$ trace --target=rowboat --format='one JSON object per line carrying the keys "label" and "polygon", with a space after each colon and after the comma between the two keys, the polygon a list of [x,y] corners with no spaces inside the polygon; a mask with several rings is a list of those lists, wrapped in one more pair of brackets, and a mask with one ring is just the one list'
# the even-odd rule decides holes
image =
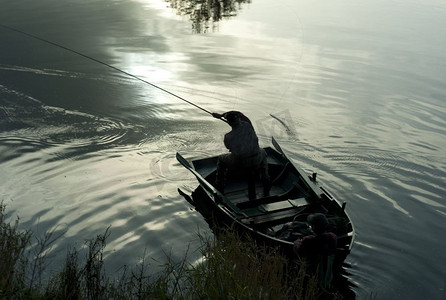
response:
{"label": "rowboat", "polygon": [[[328,230],[336,234],[338,238],[337,250],[335,264],[340,265],[352,248],[355,234],[354,227],[346,211],[346,204],[339,201],[320,184],[315,173],[308,175],[296,164],[292,162],[274,138],[272,138],[272,147],[263,148],[267,153],[268,169],[271,181],[271,188],[268,196],[261,195],[262,185],[261,179],[247,180],[246,174],[234,172],[228,175],[223,193],[215,188],[216,168],[218,156],[209,157],[188,161],[180,153],[176,153],[177,160],[197,178],[199,185],[190,196],[179,188],[179,192],[207,218],[212,217],[213,221],[219,224],[225,224],[250,235],[257,241],[264,243],[273,247],[279,247],[285,255],[294,256],[293,249],[293,242],[297,239],[312,233],[307,223],[307,218],[310,214],[321,213],[327,217],[329,224]],[[248,186],[250,181],[254,183],[257,198],[249,197]]]}

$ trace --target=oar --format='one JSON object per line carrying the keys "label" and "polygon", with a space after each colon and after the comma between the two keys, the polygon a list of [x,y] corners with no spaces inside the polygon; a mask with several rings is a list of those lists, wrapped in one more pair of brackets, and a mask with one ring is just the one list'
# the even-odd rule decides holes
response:
{"label": "oar", "polygon": [[284,152],[278,143],[275,139],[276,138],[272,137],[272,143],[273,145],[276,149],[278,151],[284,156],[285,156],[285,153]]}
{"label": "oar", "polygon": [[177,190],[179,194],[185,198],[186,200],[187,201],[195,207],[195,202],[192,197],[187,194],[187,193],[183,191],[179,188]]}

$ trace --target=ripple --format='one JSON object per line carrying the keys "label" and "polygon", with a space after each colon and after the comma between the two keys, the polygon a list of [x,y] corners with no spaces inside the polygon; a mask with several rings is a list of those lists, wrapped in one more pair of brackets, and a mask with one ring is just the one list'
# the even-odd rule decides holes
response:
{"label": "ripple", "polygon": [[[378,210],[371,208],[369,214],[362,221],[358,229],[359,233],[350,259],[354,261],[352,271],[354,279],[360,288],[359,293],[360,298],[369,298],[370,291],[377,291],[378,298],[390,299],[392,295],[396,295],[400,289],[411,289],[414,294],[419,294],[418,287],[408,287],[405,282],[405,276],[415,276],[423,275],[430,290],[438,290],[436,274],[441,273],[438,261],[442,255],[433,249],[426,251],[430,254],[426,256],[424,251],[419,251],[418,244],[425,245],[429,239],[428,235],[421,235],[417,233],[431,227],[422,220],[414,219],[410,221],[403,215],[396,215],[390,210],[380,212],[380,218],[375,217]],[[406,270],[403,276],[396,276],[392,274],[392,270],[399,269],[401,265],[411,265],[410,270]],[[409,223],[417,227],[417,231],[408,229],[404,224]],[[366,264],[357,263],[366,258],[370,262]],[[376,269],[382,270],[376,277]],[[389,220],[383,224],[382,219]],[[422,290],[428,287],[423,284]],[[402,236],[407,237],[402,240]]]}
{"label": "ripple", "polygon": [[[15,25],[21,11],[28,17],[21,26],[33,28],[58,40],[76,44],[146,78],[154,75],[168,89],[212,111],[236,109],[248,112],[266,146],[271,135],[279,136],[290,157],[307,170],[318,172],[318,177],[334,196],[348,203],[347,209],[357,229],[357,241],[350,256],[352,279],[365,299],[372,298],[368,291],[376,291],[378,299],[409,298],[436,298],[444,286],[444,241],[440,238],[444,232],[446,167],[445,163],[446,129],[444,50],[436,33],[444,32],[444,17],[431,9],[430,4],[417,0],[416,8],[398,3],[355,5],[346,10],[344,3],[330,2],[324,11],[311,2],[288,1],[291,9],[277,16],[289,16],[290,11],[304,11],[302,26],[290,28],[287,18],[267,18],[270,6],[260,1],[252,5],[253,11],[238,15],[242,22],[228,21],[217,35],[195,36],[185,33],[183,21],[161,18],[149,9],[143,10],[132,1],[118,1],[120,5],[104,5],[105,1],[96,1],[93,5],[73,6],[68,19],[82,22],[74,26],[63,18],[41,19],[50,10],[57,16],[66,16],[66,5],[49,5],[44,9],[35,0],[24,6],[9,0],[8,18]],[[192,191],[197,185],[195,178],[177,163],[174,154],[179,151],[191,159],[225,152],[221,137],[229,129],[188,104],[157,93],[150,87],[143,88],[131,79],[101,71],[96,73],[63,71],[52,66],[96,71],[90,63],[72,65],[78,61],[48,48],[6,33],[7,52],[0,72],[7,75],[0,86],[0,195],[24,220],[47,227],[63,224],[67,230],[66,239],[56,246],[63,261],[69,244],[93,237],[111,224],[111,234],[106,251],[113,266],[130,265],[147,250],[147,256],[162,260],[164,249],[182,256],[196,229],[208,226],[176,192],[178,185]],[[76,105],[90,106],[83,94],[96,97],[86,113],[78,111]],[[109,20],[125,20],[125,26],[110,26]],[[302,39],[289,38],[297,34],[307,33],[304,48]],[[381,14],[383,22],[374,22],[370,16]],[[54,30],[53,24],[60,24],[65,30]],[[269,112],[283,121],[285,125],[270,117]],[[404,18],[393,18],[392,11]],[[58,103],[71,109],[57,108]]]}
{"label": "ripple", "polygon": [[[128,125],[117,119],[96,116],[81,112],[63,109],[45,105],[36,99],[19,92],[3,87],[3,92],[18,98],[15,102],[5,99],[1,102],[3,111],[7,111],[7,121],[2,121],[2,126],[7,132],[7,141],[3,140],[4,145],[12,143],[20,144],[19,150],[3,159],[7,160],[27,151],[37,151],[43,148],[54,147],[62,151],[51,159],[61,159],[79,156],[115,145],[123,144],[135,134],[142,135],[141,131],[137,126]],[[34,136],[31,143],[29,136]]]}
{"label": "ripple", "polygon": [[70,71],[54,69],[42,68],[44,69],[33,68],[21,66],[11,65],[0,65],[0,71],[7,71],[12,72],[27,73],[35,75],[43,76],[50,76],[67,78],[78,79],[86,79],[96,81],[105,81],[111,83],[121,83],[127,82],[132,83],[131,79],[127,77],[108,76],[100,74],[83,73],[79,72]]}

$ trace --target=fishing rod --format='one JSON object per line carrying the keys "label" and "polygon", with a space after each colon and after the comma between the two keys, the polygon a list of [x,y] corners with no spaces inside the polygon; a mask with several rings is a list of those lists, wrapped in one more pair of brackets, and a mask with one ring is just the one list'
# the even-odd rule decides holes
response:
{"label": "fishing rod", "polygon": [[161,87],[139,77],[99,60],[95,58],[82,53],[64,46],[59,44],[40,37],[23,31],[6,25],[0,24],[0,26],[9,30],[31,37],[38,40],[55,46],[68,51],[76,54],[93,61],[106,66],[116,71],[120,72],[124,74],[147,84],[162,91],[175,97],[211,115],[214,115],[210,111],[193,103],[190,101],[167,90]]}

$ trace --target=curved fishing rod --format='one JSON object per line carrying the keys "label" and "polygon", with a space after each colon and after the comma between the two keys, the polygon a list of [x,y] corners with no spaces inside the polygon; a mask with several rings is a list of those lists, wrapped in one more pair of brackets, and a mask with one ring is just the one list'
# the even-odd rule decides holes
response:
{"label": "curved fishing rod", "polygon": [[76,54],[88,59],[106,66],[133,78],[143,82],[162,91],[175,97],[211,115],[213,113],[189,101],[184,98],[156,85],[137,76],[120,69],[97,59],[77,51],[56,43],[40,37],[6,25],[0,24],[0,26],[12,31],[28,36],[41,41],[55,46],[68,51]]}

